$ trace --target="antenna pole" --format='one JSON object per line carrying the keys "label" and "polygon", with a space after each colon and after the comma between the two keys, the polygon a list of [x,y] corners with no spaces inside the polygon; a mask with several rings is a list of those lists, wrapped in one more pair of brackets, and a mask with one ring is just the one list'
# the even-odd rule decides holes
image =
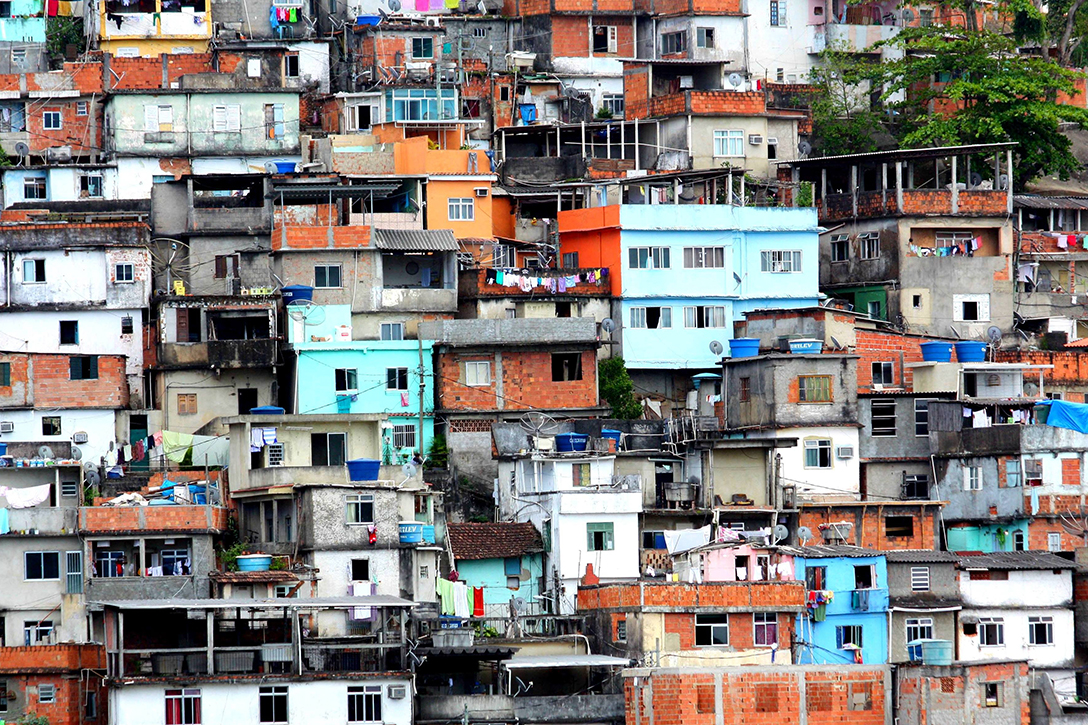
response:
{"label": "antenna pole", "polygon": [[418,453],[421,460],[424,455],[424,408],[425,374],[422,340],[421,336],[417,332],[419,363],[418,373],[419,375],[419,429],[417,438],[418,448]]}

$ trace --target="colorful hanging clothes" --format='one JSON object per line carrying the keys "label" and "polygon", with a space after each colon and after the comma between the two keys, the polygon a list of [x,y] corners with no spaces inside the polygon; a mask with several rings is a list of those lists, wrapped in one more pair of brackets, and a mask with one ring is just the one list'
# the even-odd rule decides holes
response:
{"label": "colorful hanging clothes", "polygon": [[163,438],[164,454],[166,458],[177,463],[181,463],[189,452],[193,442],[193,435],[170,431],[162,431]]}

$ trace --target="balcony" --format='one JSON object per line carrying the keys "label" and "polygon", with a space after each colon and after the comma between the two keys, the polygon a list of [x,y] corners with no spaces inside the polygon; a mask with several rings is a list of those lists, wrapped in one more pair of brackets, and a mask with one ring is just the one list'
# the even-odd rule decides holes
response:
{"label": "balcony", "polygon": [[255,340],[223,340],[193,343],[165,343],[161,345],[159,360],[162,367],[187,367],[250,368],[270,367],[277,364],[277,342],[272,339],[259,339]]}
{"label": "balcony", "polygon": [[457,308],[457,291],[453,289],[425,288],[382,288],[382,311],[427,312],[454,312]]}
{"label": "balcony", "polygon": [[78,509],[74,507],[56,507],[50,508],[36,507],[24,509],[13,509],[9,511],[9,524],[11,534],[36,535],[52,535],[75,534],[78,516]]}
{"label": "balcony", "polygon": [[219,533],[227,530],[228,510],[222,506],[202,505],[170,505],[166,506],[108,506],[80,507],[79,512],[78,528],[81,534],[107,534],[153,532],[186,532]]}
{"label": "balcony", "polygon": [[[533,270],[533,276],[545,280],[542,285],[533,287],[529,292],[524,292],[518,287],[507,287],[487,280],[489,269],[485,268],[461,270],[459,274],[459,296],[465,299],[511,297],[539,298],[543,296],[572,297],[586,296],[607,297],[611,295],[608,269],[577,268],[554,270]],[[564,289],[560,290],[556,281],[554,290],[549,280],[565,279],[571,276],[579,277],[579,281],[573,285],[567,285],[564,280]],[[603,280],[596,282],[582,281],[583,275],[595,272],[603,272]]]}

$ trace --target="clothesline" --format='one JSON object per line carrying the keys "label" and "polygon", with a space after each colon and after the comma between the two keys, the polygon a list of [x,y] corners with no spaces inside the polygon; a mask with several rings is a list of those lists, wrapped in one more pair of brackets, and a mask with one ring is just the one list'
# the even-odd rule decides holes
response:
{"label": "clothesline", "polygon": [[597,269],[573,274],[558,276],[540,276],[523,274],[518,271],[498,268],[490,268],[485,271],[485,283],[508,287],[516,287],[525,292],[529,292],[538,287],[543,287],[547,292],[560,293],[566,292],[568,288],[584,283],[595,284],[599,285],[608,274],[608,268]]}

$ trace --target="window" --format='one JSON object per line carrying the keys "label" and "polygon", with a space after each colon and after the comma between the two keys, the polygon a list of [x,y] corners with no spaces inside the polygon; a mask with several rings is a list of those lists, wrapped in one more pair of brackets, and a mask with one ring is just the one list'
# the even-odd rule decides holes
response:
{"label": "window", "polygon": [[914,536],[914,516],[887,516],[884,521],[885,525],[885,535],[889,537],[910,537]]}
{"label": "window", "polygon": [[912,305],[913,309],[921,309],[923,305],[922,301],[923,299],[922,295],[914,294],[916,295],[912,295]]}
{"label": "window", "polygon": [[472,32],[472,36],[475,38],[487,38],[487,28],[483,27],[473,27]]}
{"label": "window", "polygon": [[434,56],[434,42],[433,38],[427,37],[416,37],[412,39],[412,59],[432,59]]}
{"label": "window", "polygon": [[84,714],[85,720],[97,720],[97,701],[95,692],[87,692],[84,704]]}
{"label": "window", "polygon": [[165,721],[166,725],[201,725],[201,691],[197,689],[166,689],[165,694],[166,716]]}
{"label": "window", "polygon": [[714,29],[709,27],[699,27],[697,30],[697,48],[711,49],[715,47],[715,42]]}
{"label": "window", "polygon": [[265,126],[266,136],[270,139],[282,139],[285,135],[284,110],[283,104],[265,104],[264,109]]}
{"label": "window", "polygon": [[906,642],[909,643],[916,640],[923,639],[934,639],[934,634],[933,619],[927,617],[923,618],[910,618],[906,619]]}
{"label": "window", "polygon": [[81,197],[92,198],[99,198],[103,197],[103,176],[99,174],[90,174],[80,176],[80,191]]}
{"label": "window", "polygon": [[671,328],[671,307],[632,307],[630,313],[631,327],[636,328],[663,329]]}
{"label": "window", "polygon": [[35,176],[24,178],[24,199],[29,200],[45,200],[48,198],[47,183],[45,176]]}
{"label": "window", "polygon": [[751,382],[750,377],[742,377],[739,381],[739,387],[738,398],[739,402],[749,402],[751,399]]}
{"label": "window", "polygon": [[798,273],[802,271],[802,251],[786,250],[766,250],[761,252],[761,271],[773,273]]}
{"label": "window", "polygon": [[61,418],[58,416],[44,416],[42,419],[42,436],[58,436],[62,434],[61,427]]}
{"label": "window", "polygon": [[43,683],[38,685],[38,702],[42,704],[50,704],[56,702],[56,685],[49,683]]}
{"label": "window", "polygon": [[770,25],[774,27],[786,27],[787,24],[786,15],[787,4],[786,0],[770,0],[769,8],[770,20]]}
{"label": "window", "polygon": [[[369,524],[374,522],[374,496],[369,494],[351,494],[346,497],[346,524]],[[366,576],[356,577],[355,561],[361,561],[366,562],[366,560],[353,560],[352,568],[353,580],[369,580],[369,569],[366,570]]]}
{"label": "window", "polygon": [[714,150],[713,156],[717,157],[744,157],[744,131],[739,129],[731,129],[729,130],[715,130],[713,138]]}
{"label": "window", "polygon": [[853,567],[854,573],[854,590],[871,589],[875,587],[875,567],[872,565],[856,565]]}
{"label": "window", "polygon": [[335,381],[335,392],[353,391],[358,389],[357,380],[357,369],[335,369],[334,373]]}
{"label": "window", "polygon": [[563,252],[561,259],[563,269],[574,269],[578,268],[579,260],[578,252]]}
{"label": "window", "polygon": [[218,132],[240,132],[241,128],[240,106],[235,104],[230,105],[217,105],[213,107],[213,131]]}
{"label": "window", "polygon": [[24,645],[29,646],[48,644],[53,643],[54,628],[52,620],[43,620],[39,621],[24,621]]}
{"label": "window", "polygon": [[464,363],[464,376],[465,384],[469,386],[490,386],[491,382],[491,371],[490,362],[486,361],[469,361]]}
{"label": "window", "polygon": [[1042,461],[1039,459],[1028,459],[1023,461],[1024,469],[1024,479],[1027,486],[1042,486]]}
{"label": "window", "polygon": [[344,466],[346,458],[347,441],[346,433],[336,432],[332,433],[311,433],[311,466]]}
{"label": "window", "polygon": [[374,723],[382,721],[382,685],[367,685],[363,686],[348,686],[348,722],[352,724],[359,723]]}
{"label": "window", "polygon": [[890,362],[874,362],[871,364],[872,380],[873,385],[894,385],[894,363]]}
{"label": "window", "polygon": [[314,284],[315,288],[342,288],[341,264],[320,264],[314,266]]}
{"label": "window", "polygon": [[860,249],[860,258],[863,260],[871,260],[880,258],[880,244],[878,234],[874,232],[858,234],[858,238]]}
{"label": "window", "polygon": [[627,623],[625,617],[616,621],[616,641],[623,642],[627,641]]}
{"label": "window", "polygon": [[7,696],[8,688],[8,681],[0,680],[0,713],[6,713],[8,710],[8,700]]}
{"label": "window", "polygon": [[198,412],[198,407],[197,394],[193,393],[182,393],[177,395],[176,406],[178,415],[196,415]]}
{"label": "window", "polygon": [[134,264],[126,262],[127,263],[117,263],[115,266],[115,283],[134,283]]}
{"label": "window", "polygon": [[162,567],[165,575],[180,575],[189,571],[185,562],[190,561],[190,555],[188,549],[165,549],[159,552],[159,562]]}
{"label": "window", "polygon": [[981,467],[977,466],[966,466],[964,469],[964,490],[969,491],[976,491],[981,490]]}
{"label": "window", "polygon": [[798,380],[799,402],[806,403],[823,403],[832,402],[831,385],[831,376],[815,375],[810,375],[806,376],[799,376]]}
{"label": "window", "polygon": [[288,54],[284,56],[284,76],[287,78],[299,78],[299,54]]}
{"label": "window", "polygon": [[284,444],[282,443],[267,444],[267,466],[284,466]]}
{"label": "window", "polygon": [[919,24],[923,27],[930,27],[933,23],[933,10],[929,8],[921,8],[919,11]]}
{"label": "window", "polygon": [[397,448],[416,448],[416,426],[410,425],[393,427],[393,446]]}
{"label": "window", "polygon": [[611,551],[614,547],[614,536],[613,523],[610,522],[606,523],[587,523],[587,547],[588,551]]}
{"label": "window", "polygon": [[695,646],[723,646],[729,644],[728,614],[696,614],[695,619]]}
{"label": "window", "polygon": [[871,435],[877,437],[896,435],[896,402],[893,400],[871,400]]}
{"label": "window", "polygon": [[840,649],[854,648],[847,645],[855,646],[859,648],[863,647],[863,633],[862,626],[858,625],[836,626],[836,637],[837,647]]}
{"label": "window", "polygon": [[78,328],[78,321],[59,321],[59,345],[78,345],[79,341]]}
{"label": "window", "polygon": [[910,568],[911,591],[930,591],[930,570],[928,566],[916,566]]}
{"label": "window", "polygon": [[754,623],[754,639],[753,641],[755,646],[770,646],[778,644],[778,617],[777,613],[759,612],[753,613]]}
{"label": "window", "polygon": [[24,552],[24,581],[51,581],[60,579],[59,552]]}
{"label": "window", "polygon": [[722,328],[726,327],[726,315],[724,306],[707,306],[703,307],[684,307],[684,323],[686,328]]}
{"label": "window", "polygon": [[387,390],[408,391],[408,368],[386,368],[387,382]]}
{"label": "window", "polygon": [[0,362],[0,387],[11,387],[11,362]]}
{"label": "window", "polygon": [[670,251],[670,247],[633,247],[629,249],[628,258],[630,269],[663,269],[671,267]]}
{"label": "window", "polygon": [[60,111],[45,111],[43,114],[43,130],[60,130],[62,127],[62,115]]}
{"label": "window", "polygon": [[1053,635],[1053,617],[1047,616],[1028,616],[1029,634],[1029,644],[1033,646],[1049,646],[1054,644]]}
{"label": "window", "polygon": [[962,295],[953,295],[953,321],[989,321],[990,315],[989,294],[964,294]]}
{"label": "window", "polygon": [[259,724],[284,725],[288,722],[288,686],[261,686],[259,692]]}
{"label": "window", "polygon": [[725,264],[724,259],[724,247],[685,247],[683,251],[685,268],[724,268]]}
{"label": "window", "polygon": [[815,567],[807,567],[805,575],[806,585],[807,589],[812,590],[824,590],[827,579],[826,574],[826,567],[821,566]]}
{"label": "window", "polygon": [[914,413],[915,435],[919,437],[928,436],[929,431],[928,426],[929,421],[928,416],[928,405],[930,401],[927,399],[916,399],[914,402]]}
{"label": "window", "polygon": [[602,104],[603,108],[610,112],[613,117],[623,117],[625,110],[625,97],[621,94],[607,94],[603,96]]}
{"label": "window", "polygon": [[830,242],[831,262],[840,262],[847,261],[849,257],[849,239],[848,235],[842,234],[840,235],[833,235]]}
{"label": "window", "polygon": [[553,353],[551,356],[552,382],[565,382],[582,380],[583,377],[580,353]]}
{"label": "window", "polygon": [[579,487],[584,487],[592,485],[592,469],[590,464],[586,463],[577,463],[572,465],[572,477],[573,485]]}
{"label": "window", "polygon": [[[392,109],[386,104],[386,121],[414,121],[441,119],[452,119],[457,117],[458,110],[457,99],[457,88],[436,89],[432,88],[394,89],[392,93]],[[375,112],[378,106],[373,106]]]}
{"label": "window", "polygon": [[173,110],[171,105],[144,105],[145,123],[145,132],[150,133],[168,133],[173,131]]}
{"label": "window", "polygon": [[685,52],[687,48],[687,36],[686,32],[672,32],[662,34],[661,39],[661,51],[662,55],[676,54]]}
{"label": "window", "polygon": [[593,53],[618,53],[618,30],[617,26],[593,26]]}
{"label": "window", "polygon": [[832,468],[832,441],[829,439],[816,439],[804,441],[804,468]]}
{"label": "window", "polygon": [[380,329],[380,339],[385,340],[399,341],[405,339],[405,323],[382,323]]}
{"label": "window", "polygon": [[978,629],[980,640],[980,645],[988,647],[999,647],[1004,645],[1004,624],[1002,618],[980,617],[978,624]]}
{"label": "window", "polygon": [[1006,487],[1020,487],[1022,483],[1021,463],[1019,459],[1013,458],[1005,460],[1005,469]]}
{"label": "window", "polygon": [[459,198],[455,197],[448,198],[448,221],[474,221],[474,199],[470,197]]}
{"label": "window", "polygon": [[[1003,691],[1003,683],[994,682],[982,683],[981,693],[982,695],[982,706],[987,708],[991,707],[995,707],[999,708],[1004,706]],[[930,16],[933,14],[929,10]],[[933,20],[930,19],[930,25]]]}
{"label": "window", "polygon": [[1047,550],[1050,552],[1058,552],[1062,551],[1061,536],[1060,532],[1049,532],[1047,535]]}

